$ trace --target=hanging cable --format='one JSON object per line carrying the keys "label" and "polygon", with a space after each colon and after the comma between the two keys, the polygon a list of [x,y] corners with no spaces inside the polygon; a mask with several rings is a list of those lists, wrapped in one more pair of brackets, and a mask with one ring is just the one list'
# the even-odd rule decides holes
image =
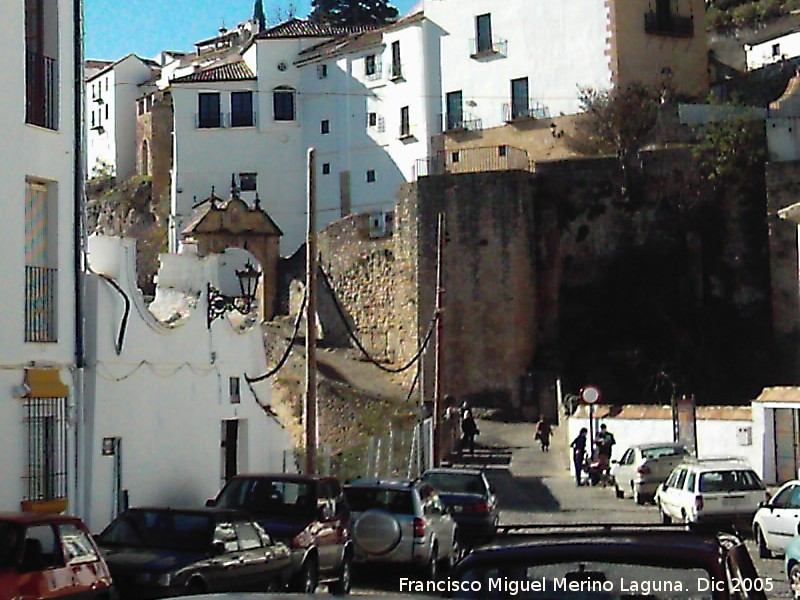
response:
{"label": "hanging cable", "polygon": [[425,336],[422,343],[415,354],[406,364],[401,367],[397,368],[386,367],[371,356],[361,343],[351,328],[347,318],[327,274],[320,265],[319,268],[326,286],[330,292],[337,311],[345,326],[350,337],[367,360],[385,372],[394,373],[400,373],[405,371],[412,367],[420,358],[431,339],[434,331],[435,324],[438,318],[438,314],[434,313]]}
{"label": "hanging cable", "polygon": [[252,378],[245,374],[245,380],[248,384],[257,383],[275,375],[284,365],[290,354],[294,345],[294,340],[296,339],[302,319],[307,299],[307,290],[306,290],[296,319],[293,332],[285,351],[275,368],[262,375]]}

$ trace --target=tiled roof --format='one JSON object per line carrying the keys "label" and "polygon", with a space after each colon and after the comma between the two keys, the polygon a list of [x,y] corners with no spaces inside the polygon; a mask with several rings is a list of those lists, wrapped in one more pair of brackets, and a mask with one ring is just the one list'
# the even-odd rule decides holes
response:
{"label": "tiled roof", "polygon": [[173,80],[172,83],[201,82],[236,81],[253,80],[257,79],[254,74],[244,61],[239,61],[218,66],[205,70],[196,72]]}
{"label": "tiled roof", "polygon": [[800,403],[800,387],[794,386],[777,386],[773,387],[768,387],[764,388],[759,396],[753,402],[775,402]]}
{"label": "tiled roof", "polygon": [[[595,405],[594,414],[595,419],[605,419],[610,418],[632,420],[657,419],[672,420],[672,414],[671,406],[637,405],[611,406],[605,405]],[[696,411],[696,420],[736,420],[747,421],[751,420],[751,408],[747,406],[738,407],[732,406],[697,406]],[[580,405],[573,416],[579,418],[588,418],[588,406]]]}
{"label": "tiled roof", "polygon": [[255,39],[286,38],[311,37],[333,37],[351,34],[374,29],[374,26],[359,26],[343,27],[324,24],[320,24],[305,20],[294,19],[285,22],[265,30],[257,35]]}

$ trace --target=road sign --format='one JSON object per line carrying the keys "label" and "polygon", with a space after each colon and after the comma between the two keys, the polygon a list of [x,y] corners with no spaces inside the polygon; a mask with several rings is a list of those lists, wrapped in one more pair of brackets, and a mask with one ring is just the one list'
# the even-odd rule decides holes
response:
{"label": "road sign", "polygon": [[587,386],[581,389],[580,396],[582,401],[587,404],[592,405],[599,401],[601,395],[599,389],[593,386]]}

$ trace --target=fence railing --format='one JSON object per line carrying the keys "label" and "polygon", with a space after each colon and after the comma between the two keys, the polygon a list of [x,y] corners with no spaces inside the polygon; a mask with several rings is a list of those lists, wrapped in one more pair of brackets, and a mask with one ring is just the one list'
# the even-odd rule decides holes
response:
{"label": "fence railing", "polygon": [[416,178],[420,177],[450,174],[515,170],[532,171],[533,167],[526,151],[515,147],[501,145],[497,146],[447,150],[439,152],[431,157],[417,160],[415,171]]}
{"label": "fence railing", "polygon": [[479,40],[475,38],[470,38],[469,43],[470,57],[475,58],[494,55],[498,55],[507,56],[507,51],[508,43],[506,39],[492,37],[491,39]]}
{"label": "fence railing", "polygon": [[25,266],[25,342],[57,342],[57,337],[56,317],[57,313],[57,269],[44,267]]}
{"label": "fence railing", "polygon": [[59,87],[58,70],[58,63],[56,59],[28,50],[26,54],[26,123],[27,123],[53,130],[58,130]]}

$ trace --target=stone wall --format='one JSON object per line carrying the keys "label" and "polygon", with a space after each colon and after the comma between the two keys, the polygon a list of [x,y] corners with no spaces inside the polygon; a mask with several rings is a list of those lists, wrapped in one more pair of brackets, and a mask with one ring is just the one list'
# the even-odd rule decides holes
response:
{"label": "stone wall", "polygon": [[766,172],[767,178],[767,207],[770,249],[770,263],[772,287],[772,310],[774,331],[777,336],[797,335],[800,327],[800,291],[798,287],[798,247],[797,224],[792,221],[779,219],[777,211],[796,203],[800,197],[800,161],[768,163]]}
{"label": "stone wall", "polygon": [[152,191],[154,202],[168,201],[171,181],[170,174],[172,163],[172,140],[173,118],[171,96],[167,93],[159,93],[154,96],[153,104],[150,111],[137,117],[136,141],[137,147],[137,169],[141,171],[144,159],[143,154],[146,141],[148,152],[149,173],[152,177]]}

